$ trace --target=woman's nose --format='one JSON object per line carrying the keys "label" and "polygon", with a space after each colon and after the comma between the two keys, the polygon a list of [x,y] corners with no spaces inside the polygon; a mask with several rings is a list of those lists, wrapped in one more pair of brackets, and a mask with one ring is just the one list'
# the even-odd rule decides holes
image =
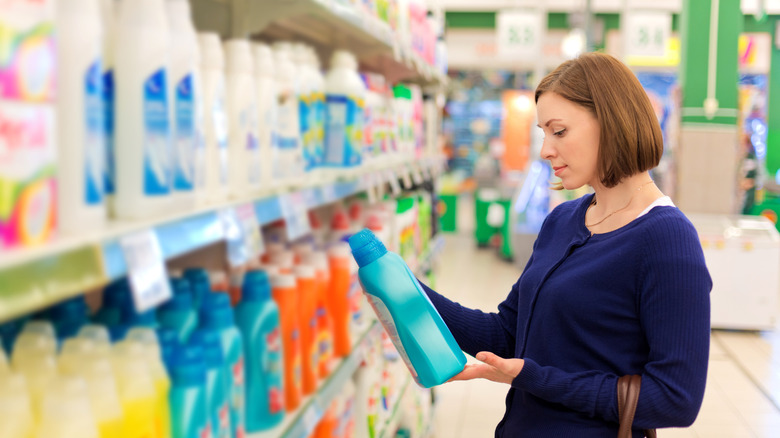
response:
{"label": "woman's nose", "polygon": [[549,160],[555,156],[554,147],[550,146],[549,141],[545,138],[543,141],[541,150],[540,151],[540,157],[544,160]]}

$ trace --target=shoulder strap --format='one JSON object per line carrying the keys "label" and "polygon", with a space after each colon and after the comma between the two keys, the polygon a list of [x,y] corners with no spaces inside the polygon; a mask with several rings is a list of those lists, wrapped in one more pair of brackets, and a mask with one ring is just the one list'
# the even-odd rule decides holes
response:
{"label": "shoulder strap", "polygon": [[[632,438],[632,427],[639,396],[641,385],[641,376],[637,375],[627,375],[619,378],[617,386],[619,417],[620,426],[619,427],[618,438]],[[644,430],[644,435],[649,438],[656,438],[656,432],[654,428],[649,430]]]}

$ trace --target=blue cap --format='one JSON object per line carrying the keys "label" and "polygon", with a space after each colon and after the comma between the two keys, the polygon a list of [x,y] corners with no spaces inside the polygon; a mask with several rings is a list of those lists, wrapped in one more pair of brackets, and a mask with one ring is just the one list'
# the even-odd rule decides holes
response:
{"label": "blue cap", "polygon": [[102,306],[104,307],[121,308],[131,302],[131,292],[130,285],[127,278],[121,278],[108,285],[103,292]]}
{"label": "blue cap", "polygon": [[222,350],[221,340],[219,332],[214,330],[200,329],[193,332],[189,343],[199,345],[203,348],[204,358],[207,369],[220,368],[224,365],[224,356]]}
{"label": "blue cap", "polygon": [[204,386],[206,382],[206,367],[204,358],[203,349],[200,345],[191,343],[186,345],[179,345],[173,349],[170,361],[169,371],[173,385],[180,386]]}
{"label": "blue cap", "polygon": [[184,277],[189,280],[192,289],[195,306],[198,308],[202,300],[205,295],[211,292],[211,286],[208,271],[202,268],[189,268],[184,271]]}
{"label": "blue cap", "polygon": [[245,274],[242,289],[242,301],[251,302],[256,302],[269,300],[271,296],[271,288],[269,279],[267,273],[262,270],[250,270]]}
{"label": "blue cap", "polygon": [[182,311],[193,310],[194,308],[192,300],[192,296],[187,292],[183,293],[174,293],[171,298],[160,307],[160,311],[166,312],[171,311]]}
{"label": "blue cap", "polygon": [[163,360],[167,366],[170,366],[170,362],[175,348],[180,345],[178,332],[172,329],[166,328],[158,328],[156,331],[157,336],[160,347]]}
{"label": "blue cap", "polygon": [[50,318],[55,328],[58,338],[62,339],[76,335],[82,326],[88,322],[89,309],[84,296],[78,296],[62,302],[53,307],[49,313]]}
{"label": "blue cap", "polygon": [[205,328],[218,330],[230,327],[234,325],[234,317],[233,310],[230,304],[230,299],[226,292],[215,292],[207,295],[204,299],[201,306],[199,317],[201,327]]}
{"label": "blue cap", "polygon": [[353,257],[357,261],[359,267],[363,267],[371,263],[388,252],[383,243],[368,229],[364,229],[349,238],[349,244],[352,251]]}
{"label": "blue cap", "polygon": [[109,336],[112,343],[116,343],[122,341],[126,337],[127,333],[131,327],[127,325],[121,324],[113,325],[108,327]]}

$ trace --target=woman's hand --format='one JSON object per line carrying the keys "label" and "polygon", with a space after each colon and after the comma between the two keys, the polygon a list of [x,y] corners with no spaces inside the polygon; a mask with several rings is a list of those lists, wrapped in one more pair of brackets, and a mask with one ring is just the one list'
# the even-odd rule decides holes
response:
{"label": "woman's hand", "polygon": [[504,359],[490,352],[481,352],[476,355],[477,359],[483,362],[482,364],[467,364],[464,370],[449,380],[452,381],[482,378],[496,382],[510,384],[517,376],[521,371],[524,365],[524,360],[515,358],[509,359]]}

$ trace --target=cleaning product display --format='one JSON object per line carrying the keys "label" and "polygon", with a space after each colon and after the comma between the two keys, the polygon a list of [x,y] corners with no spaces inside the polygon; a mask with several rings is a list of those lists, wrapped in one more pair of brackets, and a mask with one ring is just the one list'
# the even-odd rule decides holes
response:
{"label": "cleaning product display", "polygon": [[352,167],[361,165],[364,146],[363,126],[364,122],[363,117],[366,93],[365,85],[357,72],[357,61],[354,55],[345,51],[336,51],[332,56],[328,73],[325,78],[326,104],[325,153],[325,163],[330,166],[339,167]]}
{"label": "cleaning product display", "polygon": [[204,107],[203,126],[205,145],[205,191],[200,197],[201,204],[218,202],[226,198],[228,191],[228,122],[226,112],[225,65],[223,49],[218,34],[205,32],[198,34],[199,47],[201,56],[200,72],[203,85],[203,103]]}
{"label": "cleaning product display", "polygon": [[416,381],[422,386],[429,387],[442,384],[465,368],[466,359],[446,325],[423,291],[417,280],[402,259],[396,254],[388,252],[382,243],[368,230],[364,230],[350,238],[350,245],[355,259],[360,267],[358,275],[371,304]]}
{"label": "cleaning product display", "polygon": [[278,107],[276,77],[273,52],[267,44],[255,43],[253,50],[255,64],[254,69],[257,93],[258,141],[261,154],[261,167],[260,172],[263,185],[269,187],[275,186],[276,182],[273,176],[277,159],[278,147],[277,143],[278,139],[277,129]]}
{"label": "cleaning product display", "polygon": [[299,94],[298,71],[292,59],[292,46],[288,43],[277,43],[274,47],[274,61],[276,69],[276,76],[278,109],[276,123],[277,128],[276,155],[276,162],[274,166],[274,178],[282,184],[289,184],[302,175],[305,167],[300,127],[300,108],[298,98]]}

